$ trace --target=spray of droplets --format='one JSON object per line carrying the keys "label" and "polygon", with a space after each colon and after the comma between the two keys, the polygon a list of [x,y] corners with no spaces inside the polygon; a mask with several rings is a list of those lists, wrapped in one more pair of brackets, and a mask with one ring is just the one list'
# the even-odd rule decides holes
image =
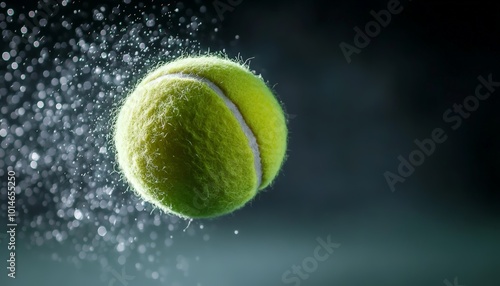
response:
{"label": "spray of droplets", "polygon": [[[217,20],[201,2],[168,4],[168,1],[140,2],[127,0],[113,1],[93,7],[83,1],[42,0],[29,7],[13,7],[5,2],[0,2],[0,30],[2,34],[0,57],[0,145],[0,177],[5,177],[8,169],[16,171],[18,216],[20,222],[19,238],[30,248],[56,244],[70,244],[75,250],[70,258],[53,253],[52,259],[63,261],[68,260],[76,264],[88,261],[101,264],[103,269],[117,269],[126,264],[131,253],[138,253],[141,259],[130,264],[140,273],[149,278],[164,281],[167,273],[173,269],[188,274],[189,260],[180,254],[170,265],[154,263],[166,254],[174,243],[176,232],[185,228],[186,222],[160,212],[127,191],[127,187],[117,170],[111,140],[113,112],[137,81],[156,65],[182,55],[204,52],[200,42],[215,42],[217,31]],[[206,228],[189,227],[186,233],[209,239]],[[6,215],[6,206],[2,204],[0,217]],[[6,196],[6,188],[2,184],[1,197]],[[110,274],[103,271],[103,279],[109,279]]]}

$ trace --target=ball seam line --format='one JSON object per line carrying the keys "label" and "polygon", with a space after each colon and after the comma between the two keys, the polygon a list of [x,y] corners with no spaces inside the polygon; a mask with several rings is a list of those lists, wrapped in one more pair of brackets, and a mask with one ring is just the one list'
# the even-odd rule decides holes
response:
{"label": "ball seam line", "polygon": [[245,135],[247,139],[254,158],[254,168],[256,173],[257,179],[257,185],[256,189],[258,190],[262,182],[262,167],[259,148],[255,135],[246,122],[238,108],[225,94],[216,84],[206,78],[193,74],[178,73],[169,74],[163,75],[147,83],[148,85],[154,82],[162,80],[166,78],[173,78],[190,79],[198,81],[203,83],[207,85],[211,90],[215,92],[220,99],[222,99],[226,106],[237,120]]}

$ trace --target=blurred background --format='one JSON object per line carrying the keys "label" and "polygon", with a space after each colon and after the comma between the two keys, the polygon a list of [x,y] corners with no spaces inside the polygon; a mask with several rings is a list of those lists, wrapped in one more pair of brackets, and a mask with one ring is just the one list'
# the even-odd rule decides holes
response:
{"label": "blurred background", "polygon": [[[500,285],[500,197],[498,189],[499,153],[500,91],[494,91],[500,78],[498,2],[475,1],[265,1],[261,0],[179,1],[77,1],[63,0],[15,1],[0,1],[0,147],[0,285],[173,285],[379,285],[383,286],[402,285]],[[219,51],[249,61],[252,69],[272,85],[288,114],[290,135],[288,157],[276,182],[241,210],[221,218],[188,222],[162,213],[133,195],[119,176],[110,139],[111,114],[133,85],[155,65],[184,55]],[[16,279],[8,278],[8,170],[16,172]],[[434,129],[441,128],[446,137],[407,178],[398,172],[402,157],[405,162],[418,147],[414,141],[431,138]],[[490,92],[489,99],[473,100],[478,84],[482,93]],[[460,115],[455,104],[464,105],[470,109]],[[336,243],[334,251],[322,248],[328,242]],[[493,81],[487,87],[478,77]],[[377,15],[384,25],[374,24]]]}

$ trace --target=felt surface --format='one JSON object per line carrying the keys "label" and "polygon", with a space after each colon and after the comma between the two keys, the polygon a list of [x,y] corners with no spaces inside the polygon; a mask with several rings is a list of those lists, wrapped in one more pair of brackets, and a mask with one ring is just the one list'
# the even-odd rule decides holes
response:
{"label": "felt surface", "polygon": [[[269,184],[278,172],[285,155],[287,135],[285,118],[279,104],[263,81],[238,64],[215,57],[184,58],[163,66],[148,75],[126,99],[118,115],[115,126],[115,145],[119,166],[132,187],[140,196],[166,211],[180,216],[198,218],[219,216],[236,210],[254,197],[258,189],[262,189]],[[253,161],[254,157],[246,136],[236,118],[218,95],[204,83],[194,79],[169,77],[154,81],[159,76],[176,73],[188,73],[204,77],[215,83],[238,108],[255,135],[259,146],[263,174],[261,186],[257,186],[257,177]]]}
{"label": "felt surface", "polygon": [[257,77],[245,67],[230,60],[212,56],[192,57],[178,60],[159,68],[144,80],[143,84],[165,74],[178,73],[194,74],[206,78],[216,84],[233,102],[238,108],[255,135],[259,146],[263,171],[263,178],[259,189],[263,189],[268,186],[279,172],[286,152],[287,134],[286,119],[280,104],[261,78]]}

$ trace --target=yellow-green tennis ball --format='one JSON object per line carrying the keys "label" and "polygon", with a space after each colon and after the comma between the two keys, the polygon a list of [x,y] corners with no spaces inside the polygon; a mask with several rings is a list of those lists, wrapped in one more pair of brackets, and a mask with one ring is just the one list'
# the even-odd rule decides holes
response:
{"label": "yellow-green tennis ball", "polygon": [[167,212],[190,218],[208,218],[230,213],[241,207],[272,182],[279,171],[285,157],[287,141],[286,119],[280,104],[261,78],[256,76],[244,66],[231,60],[213,56],[204,56],[179,59],[162,66],[148,74],[125,100],[116,119],[114,138],[118,164],[131,186],[141,197]]}

